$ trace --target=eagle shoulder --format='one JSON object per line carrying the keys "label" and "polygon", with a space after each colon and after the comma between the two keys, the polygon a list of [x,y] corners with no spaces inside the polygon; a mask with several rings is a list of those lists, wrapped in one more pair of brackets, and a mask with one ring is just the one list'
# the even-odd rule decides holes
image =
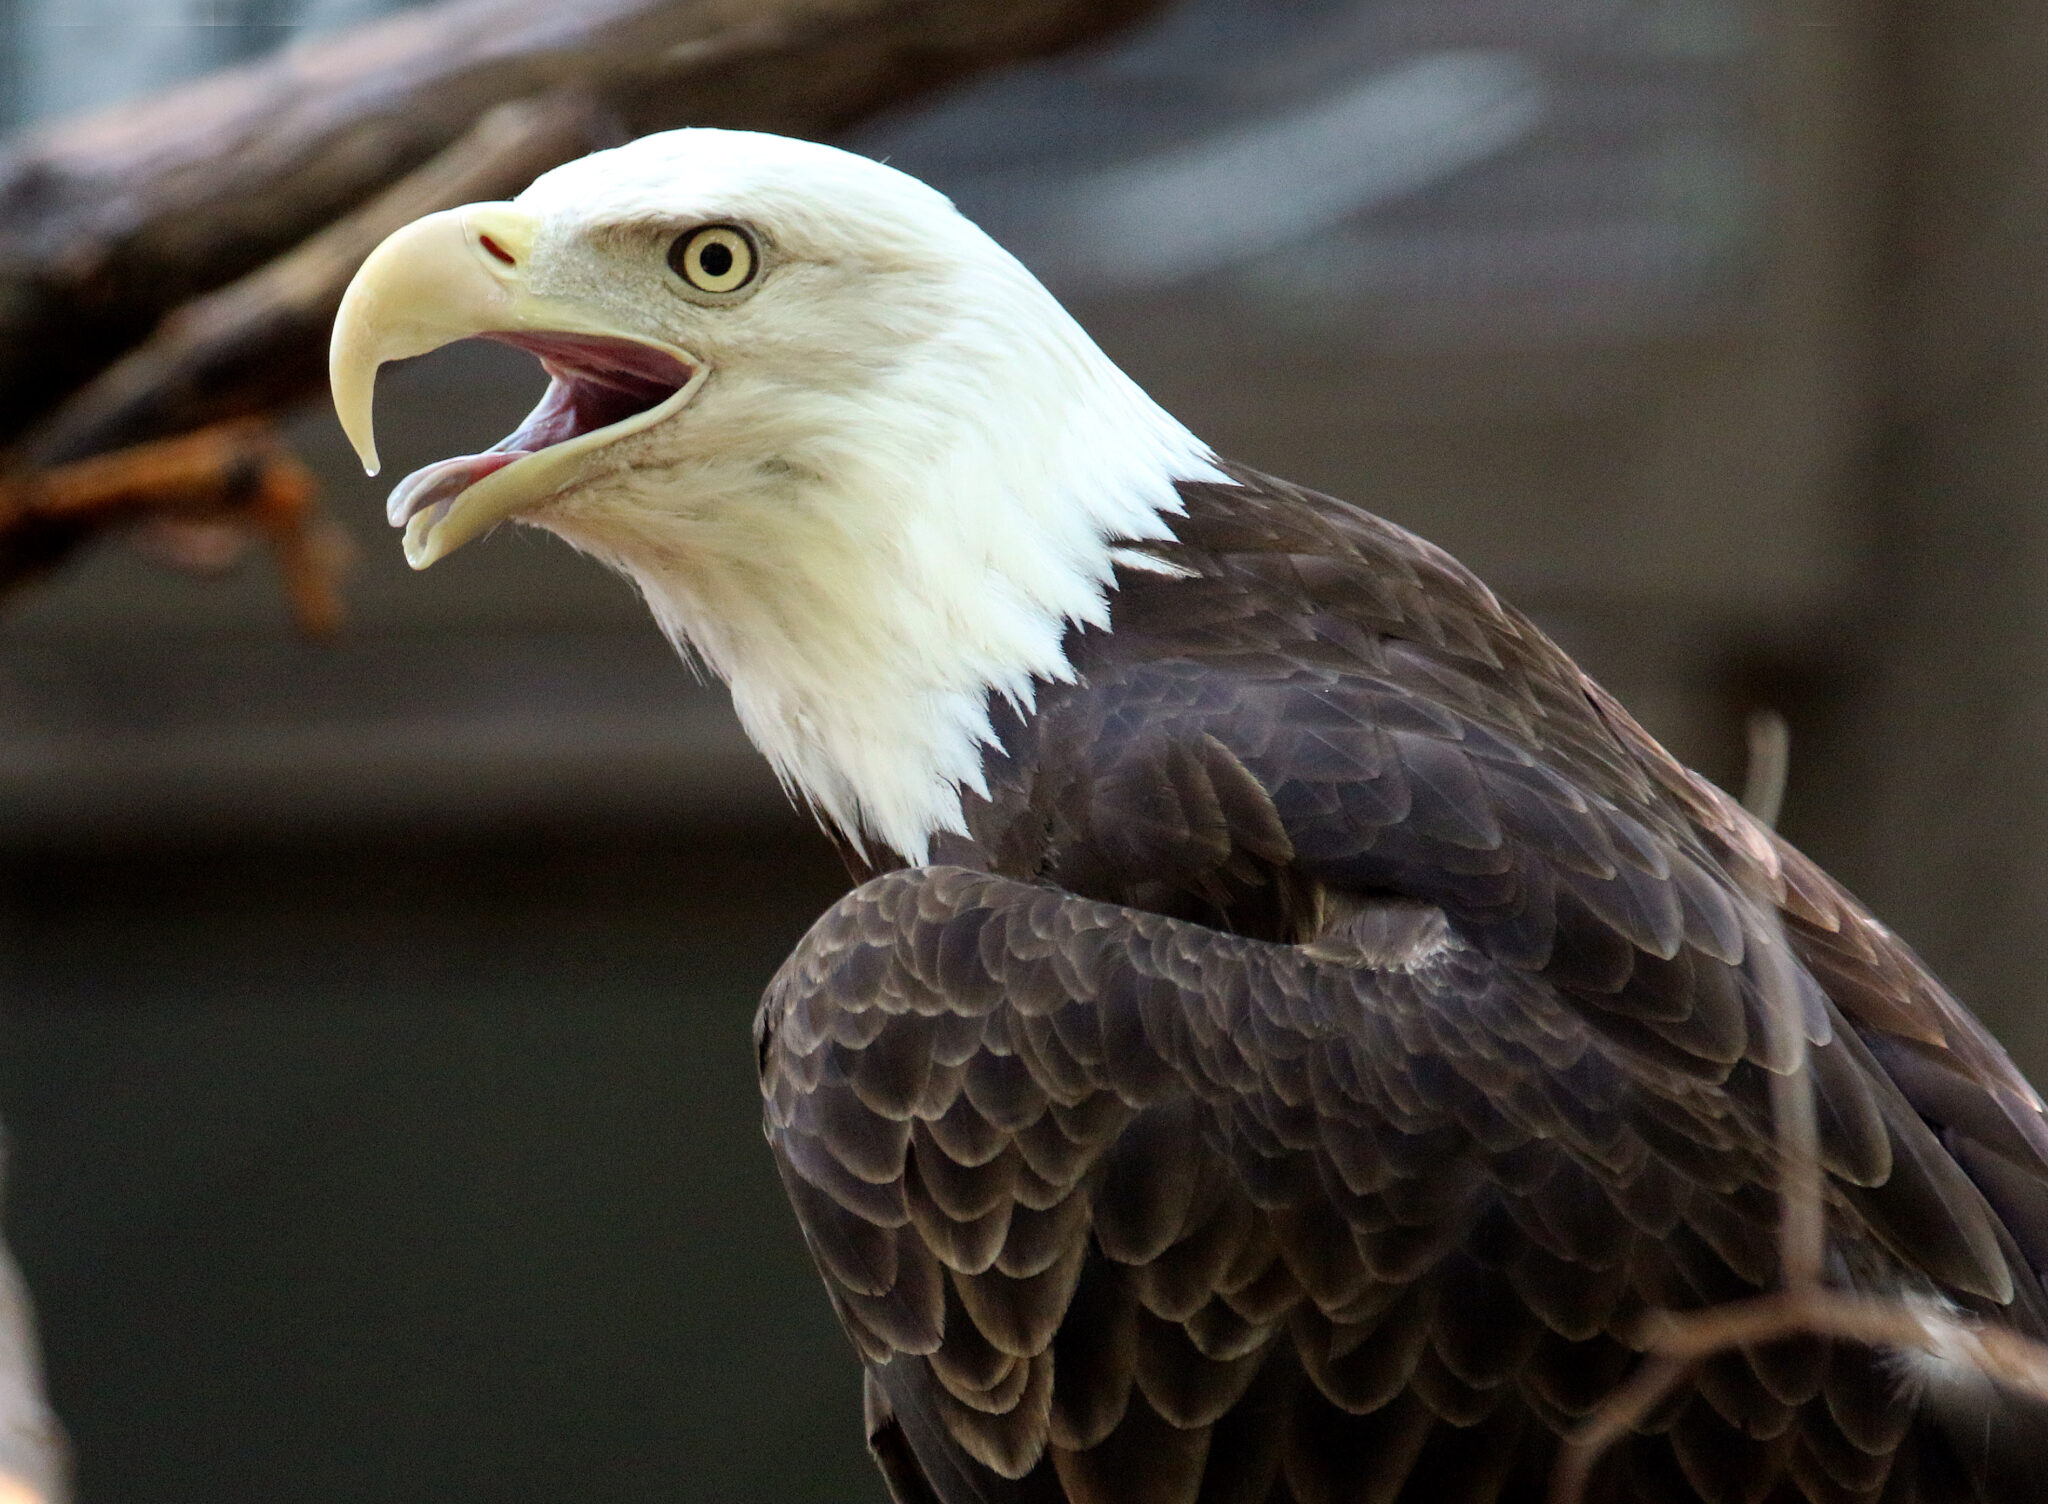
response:
{"label": "eagle shoulder", "polygon": [[[1996,1047],[1900,944],[1812,866],[1666,755],[1553,645],[1441,552],[1357,510],[1275,484],[1189,491],[1171,574],[1132,573],[1115,596],[1112,630],[1074,633],[1072,682],[1043,684],[1033,711],[1004,710],[968,835],[939,849],[972,867],[897,871],[869,881],[823,918],[772,985],[762,1013],[769,1136],[814,1255],[870,1373],[887,1437],[940,1501],[1191,1501],[1234,1468],[1318,1498],[1370,1455],[1385,1458],[1384,1496],[1479,1504],[1537,1496],[1557,1438],[1628,1368],[1636,1316],[1766,1289],[1777,1278],[1770,1078],[1785,1068],[1764,1010],[1790,1002],[1805,1025],[1829,1179],[1831,1276],[1856,1286],[1918,1289],[2028,1331],[2042,1331],[2048,1194],[2038,1103]],[[1616,1464],[1643,1501],[1743,1494],[1782,1474],[1791,1436],[1812,1498],[1863,1488],[1891,1467],[1939,1468],[1872,1365],[1815,1349],[1734,1358]],[[1793,996],[1775,997],[1757,956],[1790,940]]]}

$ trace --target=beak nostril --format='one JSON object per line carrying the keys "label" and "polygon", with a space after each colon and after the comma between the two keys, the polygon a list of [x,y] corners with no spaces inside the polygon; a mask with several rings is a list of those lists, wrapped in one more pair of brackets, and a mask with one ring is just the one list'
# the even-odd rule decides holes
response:
{"label": "beak nostril", "polygon": [[481,234],[478,239],[485,251],[498,261],[508,266],[517,266],[517,258],[503,247],[490,234]]}

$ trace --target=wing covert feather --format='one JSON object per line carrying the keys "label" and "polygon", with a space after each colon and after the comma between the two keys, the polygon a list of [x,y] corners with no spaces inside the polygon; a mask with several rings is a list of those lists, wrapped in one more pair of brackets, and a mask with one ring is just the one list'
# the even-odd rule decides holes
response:
{"label": "wing covert feather", "polygon": [[[833,906],[787,962],[765,997],[760,1022],[767,1132],[828,1289],[903,1435],[948,1457],[926,1474],[943,1504],[1052,1498],[1196,1504],[1258,1481],[1258,1502],[1327,1500],[1343,1458],[1377,1446],[1376,1499],[1491,1504],[1508,1478],[1540,1479],[1558,1429],[1581,1417],[1628,1364],[1631,1324],[1649,1304],[1689,1306],[1751,1292],[1773,1278],[1770,1130],[1760,1094],[1654,1067],[1540,977],[1499,964],[1423,905],[1391,904],[1376,918],[1377,960],[1257,940],[982,873],[935,867],[880,876]],[[1740,1496],[1794,1453],[1840,1497],[1878,1498],[1898,1441],[1874,1461],[1854,1394],[1777,1350],[1731,1361],[1616,1466],[1645,1503]],[[1898,1265],[1843,1180],[1833,1217],[1849,1275]],[[899,1063],[898,1036],[953,1041],[949,1064],[914,1082]],[[1253,1425],[1242,1409],[1260,1394],[1279,1418]],[[866,1176],[897,1162],[901,1184],[877,1187]]]}

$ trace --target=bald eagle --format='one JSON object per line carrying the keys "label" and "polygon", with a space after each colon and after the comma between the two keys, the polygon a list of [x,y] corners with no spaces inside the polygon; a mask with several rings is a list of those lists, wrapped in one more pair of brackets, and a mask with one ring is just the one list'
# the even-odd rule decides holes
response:
{"label": "bald eagle", "polygon": [[[808,1246],[864,1369],[869,1440],[898,1504],[1495,1504],[1542,1499],[1560,1442],[1638,1362],[1640,1317],[1768,1291],[1780,1278],[1771,1084],[1794,1065],[1768,1014],[1778,985],[1803,1028],[1818,1109],[1828,1284],[1914,1299],[2033,1337],[2048,1336],[2048,1120],[2004,1052],[1901,942],[1823,873],[1660,747],[1535,626],[1439,549],[1361,510],[1220,459],[1118,370],[1027,271],[926,185],[837,149],[761,135],[686,129],[552,170],[516,199],[433,214],[392,236],[360,270],[334,328],[331,380],[342,423],[373,470],[372,389],[379,364],[480,335],[532,351],[552,379],[534,413],[492,450],[427,466],[390,495],[418,568],[511,518],[543,527],[632,578],[667,636],[725,680],[751,739],[839,841],[859,884],[819,920],[770,985],[756,1024],[767,1135]],[[1608,1504],[1934,1504],[2045,1499],[2043,1421],[1952,1363],[1802,1337],[1711,1359],[1604,1460],[1590,1497]]]}

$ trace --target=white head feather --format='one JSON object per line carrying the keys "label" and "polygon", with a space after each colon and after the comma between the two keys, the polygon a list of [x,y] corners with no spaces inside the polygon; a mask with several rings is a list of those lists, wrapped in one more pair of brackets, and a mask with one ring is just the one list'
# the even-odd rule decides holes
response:
{"label": "white head feather", "polygon": [[[1061,640],[1072,623],[1106,624],[1120,542],[1168,537],[1177,479],[1223,479],[1208,449],[1129,380],[1023,267],[928,186],[878,163],[821,145],[759,134],[682,129],[590,156],[545,174],[515,201],[541,225],[525,276],[530,287],[692,352],[710,372],[685,409],[594,454],[592,475],[528,517],[633,578],[671,639],[729,682],[741,722],[784,780],[856,841],[874,839],[920,863],[935,833],[962,829],[962,788],[979,791],[991,693],[1029,705],[1034,680],[1071,677]],[[749,226],[762,242],[765,266],[747,297],[715,304],[680,296],[662,250],[679,228],[720,220]]]}

